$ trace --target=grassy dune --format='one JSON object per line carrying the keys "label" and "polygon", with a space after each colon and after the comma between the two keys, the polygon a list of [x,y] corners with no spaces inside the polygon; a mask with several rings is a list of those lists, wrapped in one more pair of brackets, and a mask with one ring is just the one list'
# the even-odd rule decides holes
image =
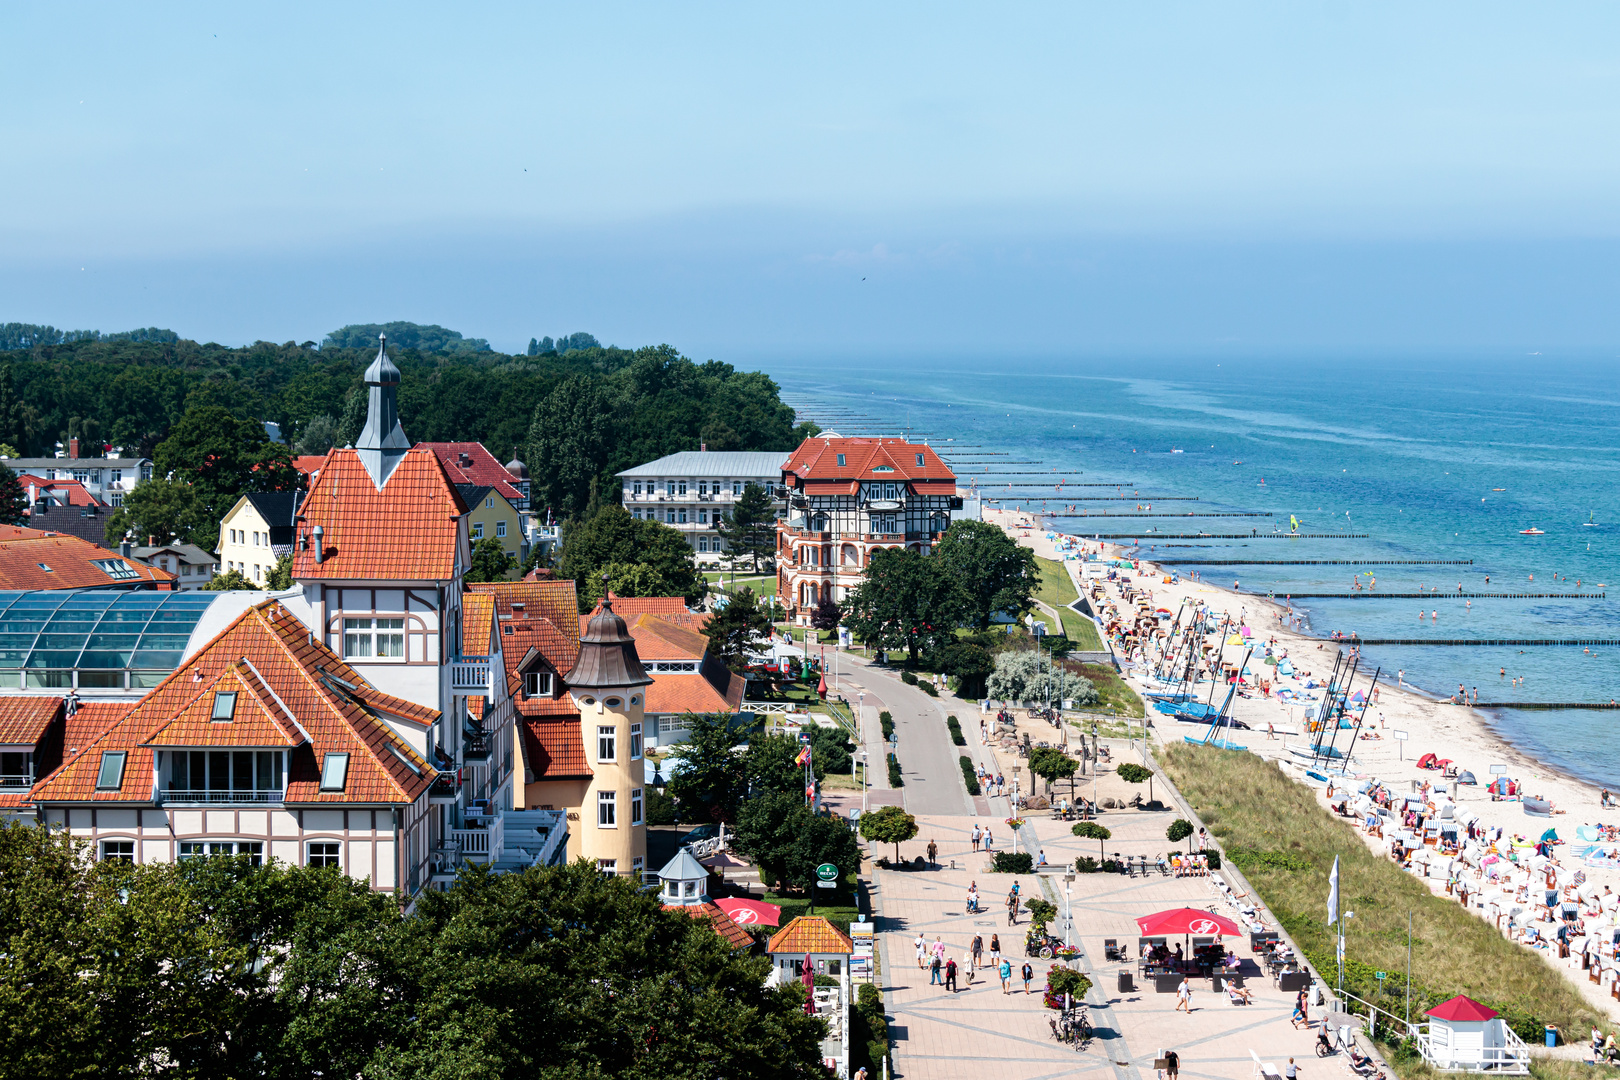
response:
{"label": "grassy dune", "polygon": [[[1065,567],[1058,561],[1036,557],[1041,575],[1041,584],[1036,596],[1058,612],[1063,622],[1062,631],[1081,651],[1102,651],[1103,645],[1094,623],[1068,608],[1067,605],[1078,599],[1078,594]],[[1037,611],[1037,617],[1050,624],[1050,619]]]}
{"label": "grassy dune", "polygon": [[[1336,855],[1340,858],[1341,909],[1356,913],[1347,924],[1346,989],[1396,1015],[1404,1015],[1408,912],[1412,913],[1412,1015],[1415,1020],[1429,1007],[1460,993],[1495,1007],[1526,1040],[1541,1043],[1541,1023],[1557,1024],[1568,1037],[1581,1039],[1590,1031],[1593,1012],[1575,989],[1540,957],[1506,939],[1492,927],[1451,900],[1430,894],[1423,884],[1367,848],[1351,826],[1318,807],[1312,792],[1255,755],[1173,743],[1160,752],[1164,769],[1283,925],[1327,980],[1336,978],[1334,933],[1326,923],[1327,878]],[[1373,972],[1388,973],[1380,985]]]}

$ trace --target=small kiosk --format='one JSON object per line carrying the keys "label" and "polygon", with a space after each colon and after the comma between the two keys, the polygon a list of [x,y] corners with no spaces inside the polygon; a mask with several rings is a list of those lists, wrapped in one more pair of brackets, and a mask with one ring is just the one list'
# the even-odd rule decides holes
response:
{"label": "small kiosk", "polygon": [[1496,1075],[1528,1075],[1529,1048],[1506,1024],[1496,1011],[1465,996],[1459,995],[1433,1008],[1426,1014],[1430,1022],[1419,1027],[1419,1043],[1423,1060],[1436,1070],[1454,1072],[1490,1072]]}

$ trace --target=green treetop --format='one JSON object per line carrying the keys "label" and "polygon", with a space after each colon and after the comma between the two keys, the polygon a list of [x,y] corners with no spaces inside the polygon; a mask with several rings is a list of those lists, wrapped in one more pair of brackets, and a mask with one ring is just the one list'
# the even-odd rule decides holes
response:
{"label": "green treetop", "polygon": [[708,639],[710,652],[724,661],[733,672],[742,672],[747,662],[747,655],[770,633],[771,625],[765,611],[760,607],[752,590],[745,587],[725,595],[725,601],[710,617],[704,628],[704,634]]}
{"label": "green treetop", "polygon": [[845,606],[844,622],[859,639],[886,649],[906,648],[910,662],[915,664],[921,652],[954,641],[954,632],[963,612],[965,595],[957,581],[937,558],[924,556],[913,550],[884,548],[873,553],[863,581],[849,594]]}
{"label": "green treetop", "polygon": [[747,560],[754,573],[759,571],[762,558],[769,565],[774,554],[776,541],[775,530],[776,517],[774,503],[765,488],[755,482],[749,482],[730,510],[723,514],[715,527],[725,542],[734,564]]}
{"label": "green treetop", "polygon": [[621,506],[609,503],[587,520],[570,523],[565,530],[558,561],[560,573],[575,580],[582,611],[589,611],[601,594],[601,574],[608,566],[646,566],[646,572],[633,575],[638,589],[659,590],[638,595],[680,596],[690,605],[699,602],[707,588],[697,569],[694,554],[686,539],[676,530],[654,521],[634,518]]}
{"label": "green treetop", "polygon": [[999,527],[979,521],[959,520],[952,523],[935,548],[935,554],[960,584],[967,597],[965,607],[967,619],[980,629],[988,628],[992,614],[1006,613],[1016,617],[1028,610],[1039,583],[1039,570],[1031,550],[1020,546]]}

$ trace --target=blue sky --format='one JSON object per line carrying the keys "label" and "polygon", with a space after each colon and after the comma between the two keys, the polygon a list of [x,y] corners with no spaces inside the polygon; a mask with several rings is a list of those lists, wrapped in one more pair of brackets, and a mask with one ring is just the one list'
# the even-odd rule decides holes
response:
{"label": "blue sky", "polygon": [[0,131],[10,152],[0,185],[0,319],[109,330],[158,324],[207,341],[306,340],[348,321],[436,321],[515,349],[533,336],[585,329],[622,345],[670,341],[696,356],[734,360],[825,355],[1393,349],[1608,349],[1615,336],[1613,289],[1620,272],[1618,9],[1603,6],[1443,5],[818,5],[813,11],[748,5],[12,5],[1,8]]}

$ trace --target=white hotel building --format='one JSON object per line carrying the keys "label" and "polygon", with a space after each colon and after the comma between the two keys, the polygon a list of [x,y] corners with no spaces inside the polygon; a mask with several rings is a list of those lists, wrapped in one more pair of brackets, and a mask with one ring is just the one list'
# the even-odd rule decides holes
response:
{"label": "white hotel building", "polygon": [[700,451],[675,453],[617,474],[622,482],[622,504],[635,517],[659,521],[684,533],[701,561],[716,561],[725,548],[716,527],[721,517],[740,498],[748,482],[757,483],[778,500],[777,517],[782,517],[786,508],[779,498],[783,465],[791,451],[771,452]]}

